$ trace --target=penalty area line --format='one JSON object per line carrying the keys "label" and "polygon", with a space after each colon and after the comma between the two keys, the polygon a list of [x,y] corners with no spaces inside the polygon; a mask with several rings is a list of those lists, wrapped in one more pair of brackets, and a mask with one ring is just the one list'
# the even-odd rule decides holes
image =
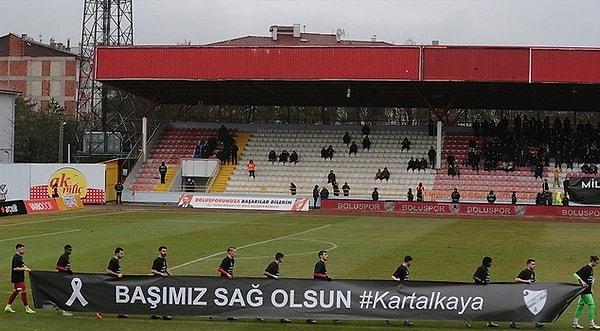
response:
{"label": "penalty area line", "polygon": [[[237,247],[237,249],[241,249],[259,245],[279,240],[289,238],[296,236],[301,235],[323,229],[331,226],[331,224],[307,230],[300,232],[287,235],[279,237],[261,241]],[[221,251],[216,253],[196,259],[170,268],[172,270],[187,266],[207,259],[213,258],[224,253]]]}

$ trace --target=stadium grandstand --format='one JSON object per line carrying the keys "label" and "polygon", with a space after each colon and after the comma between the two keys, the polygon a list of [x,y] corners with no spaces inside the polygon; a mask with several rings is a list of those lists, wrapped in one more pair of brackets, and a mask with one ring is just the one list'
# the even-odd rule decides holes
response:
{"label": "stadium grandstand", "polygon": [[[327,177],[332,169],[340,186],[348,182],[351,197],[368,199],[376,186],[382,199],[406,200],[406,191],[421,182],[427,187],[425,201],[448,200],[452,190],[457,187],[465,200],[482,201],[492,189],[500,201],[510,201],[514,190],[520,202],[534,203],[545,179],[553,186],[558,171],[558,180],[552,189],[557,192],[566,179],[583,176],[583,172],[594,172],[598,159],[596,113],[600,101],[600,49],[588,48],[416,45],[396,45],[375,40],[362,42],[345,40],[338,34],[316,34],[302,32],[295,26],[271,26],[271,37],[247,37],[198,46],[99,46],[96,53],[96,80],[150,101],[151,105],[185,105],[192,111],[207,115],[202,122],[192,122],[180,117],[156,126],[149,141],[146,155],[132,156],[138,163],[130,167],[126,187],[133,192],[178,192],[187,191],[226,194],[290,194],[289,185],[295,183],[298,195],[310,196],[314,186],[327,187],[333,197],[333,188]],[[216,160],[217,170],[209,175],[187,177],[182,170],[185,159]],[[298,162],[269,161],[270,150],[279,155],[284,151],[298,153]],[[429,160],[426,169],[407,170],[411,158]],[[343,137],[347,131],[358,146],[358,152],[351,155]],[[168,167],[166,184],[159,183],[158,165],[164,161]],[[235,165],[227,158],[232,141],[238,147],[238,161]],[[370,126],[370,148],[363,148],[363,123]],[[377,171],[386,167],[390,173],[389,180],[375,180]],[[321,150],[330,146],[335,151],[332,158],[322,158]],[[249,176],[246,166],[251,159],[256,165],[255,177]],[[219,137],[218,129],[225,123],[228,138]],[[402,142],[406,137],[411,143],[410,151],[403,150]],[[437,151],[433,168],[428,154],[431,149]]]}

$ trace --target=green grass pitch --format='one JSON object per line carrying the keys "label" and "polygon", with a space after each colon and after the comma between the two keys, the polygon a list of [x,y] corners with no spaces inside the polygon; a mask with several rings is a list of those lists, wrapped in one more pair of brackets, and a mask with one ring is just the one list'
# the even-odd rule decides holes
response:
{"label": "green grass pitch", "polygon": [[[25,262],[34,270],[53,270],[65,243],[74,246],[71,261],[73,271],[104,273],[115,247],[120,246],[126,250],[121,264],[124,274],[148,274],[159,245],[165,245],[169,248],[168,261],[174,275],[217,275],[217,268],[228,246],[238,246],[235,274],[239,277],[262,277],[262,272],[278,250],[287,255],[281,267],[281,277],[312,278],[312,271],[319,249],[329,249],[328,271],[333,279],[389,279],[406,254],[412,255],[411,280],[470,281],[472,274],[484,255],[492,256],[494,260],[491,270],[492,281],[502,282],[513,281],[529,256],[537,260],[536,274],[539,282],[573,282],[572,273],[588,262],[589,255],[598,255],[596,240],[600,235],[600,226],[592,223],[579,223],[565,219],[560,221],[550,219],[544,222],[522,219],[453,219],[380,216],[367,214],[333,215],[316,212],[302,213],[281,213],[185,211],[142,206],[137,209],[112,210],[96,209],[55,214],[0,217],[0,247],[5,265],[0,270],[0,287],[5,301],[10,292],[10,262],[16,242],[26,244]],[[76,313],[71,317],[64,317],[52,310],[39,309],[36,315],[25,315],[19,297],[13,306],[18,312],[14,314],[0,312],[0,330],[148,330],[152,329],[197,330],[384,330],[403,327],[401,322],[392,322],[391,326],[382,321],[321,321],[316,325],[309,325],[300,320],[284,325],[274,320],[263,321],[245,320],[234,322],[197,317],[175,317],[172,321],[152,320],[147,316],[132,316],[126,321],[107,314],[101,321],[88,313]],[[416,322],[411,330],[465,330],[465,325],[459,322]],[[569,330],[574,307],[573,303],[557,323],[548,325],[546,329]],[[531,323],[521,323],[521,329],[535,329]],[[475,322],[473,328],[486,329],[485,323]],[[587,308],[580,323],[587,325]],[[501,321],[500,329],[508,329],[508,322]]]}

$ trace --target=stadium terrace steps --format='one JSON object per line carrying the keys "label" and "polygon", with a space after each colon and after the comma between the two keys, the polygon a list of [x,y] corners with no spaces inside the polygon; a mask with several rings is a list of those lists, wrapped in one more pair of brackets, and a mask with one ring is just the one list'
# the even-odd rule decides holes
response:
{"label": "stadium terrace steps", "polygon": [[[233,173],[237,165],[222,165],[217,176],[213,185],[209,188],[209,192],[214,193],[221,193],[225,191],[227,183],[229,179]],[[247,145],[252,136],[250,133],[238,132],[235,141],[239,148],[238,153],[238,165],[245,168],[245,163],[240,163],[241,156],[243,155]]]}
{"label": "stadium terrace steps", "polygon": [[[382,198],[395,198],[404,197],[409,187],[414,187],[419,182],[423,182],[426,187],[431,187],[436,173],[431,169],[419,172],[406,172],[408,160],[412,157],[427,158],[427,152],[431,146],[435,144],[434,137],[428,137],[426,133],[413,131],[407,132],[396,130],[372,131],[369,136],[372,142],[370,150],[362,149],[362,135],[359,129],[348,132],[359,147],[357,155],[348,155],[349,147],[342,143],[342,138],[346,130],[307,130],[297,131],[281,129],[275,130],[259,130],[253,134],[247,149],[239,163],[244,166],[237,167],[227,183],[226,193],[260,193],[289,194],[289,183],[294,182],[297,186],[298,194],[310,195],[315,184],[321,187],[326,185],[333,197],[332,185],[327,183],[327,176],[330,170],[335,171],[340,187],[347,181],[351,188],[351,196],[370,197],[373,188],[377,186]],[[268,162],[269,150],[274,150],[278,155],[284,149],[290,152],[295,151],[300,155],[298,164]],[[374,179],[377,169],[387,167],[391,174],[390,180],[381,182]],[[323,160],[320,155],[321,147],[333,146],[335,151],[333,159]],[[245,165],[251,158],[257,163],[256,179],[249,177]],[[407,136],[412,144],[409,152],[405,151],[401,152],[401,141]]]}

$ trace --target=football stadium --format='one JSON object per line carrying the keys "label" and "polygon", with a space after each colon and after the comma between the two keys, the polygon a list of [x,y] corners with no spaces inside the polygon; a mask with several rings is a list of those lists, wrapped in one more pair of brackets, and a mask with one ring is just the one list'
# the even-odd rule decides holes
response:
{"label": "football stadium", "polygon": [[82,41],[78,55],[59,43],[46,44],[11,33],[0,37],[0,248],[6,263],[0,270],[0,287],[7,300],[0,329],[45,330],[149,330],[384,330],[401,327],[416,330],[513,329],[597,329],[593,294],[594,268],[599,262],[595,239],[600,235],[599,219],[600,47],[591,47],[397,44],[378,40],[351,40],[342,29],[328,33],[309,33],[299,25],[271,25],[267,36],[246,36],[199,45],[133,45],[133,26],[110,26],[132,24],[131,1],[85,1]]}

